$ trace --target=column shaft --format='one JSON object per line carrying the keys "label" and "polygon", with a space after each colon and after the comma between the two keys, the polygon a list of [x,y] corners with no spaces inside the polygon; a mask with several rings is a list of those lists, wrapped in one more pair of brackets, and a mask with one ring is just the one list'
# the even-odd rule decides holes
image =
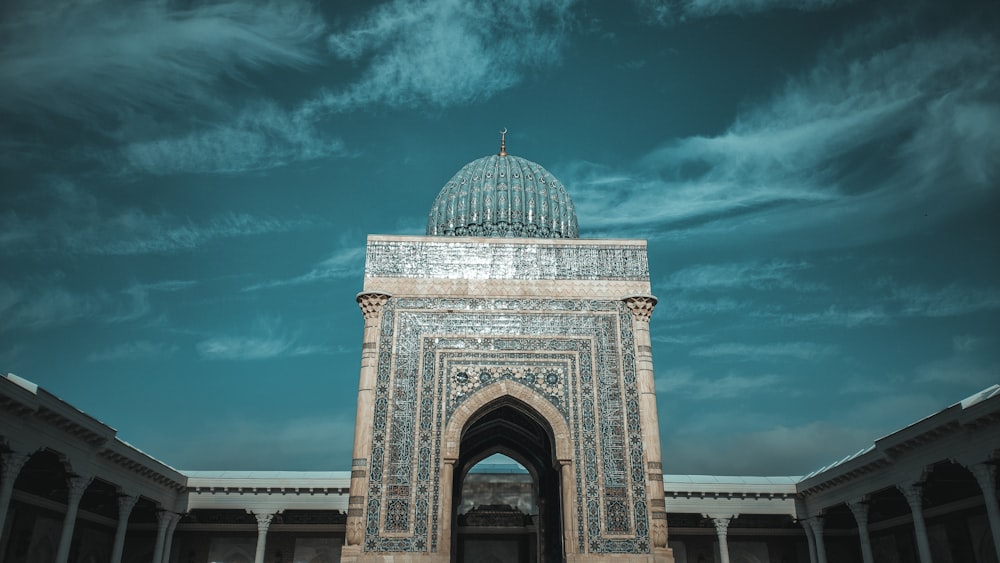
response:
{"label": "column shaft", "polygon": [[0,457],[0,535],[5,528],[6,517],[9,510],[14,484],[21,469],[30,457],[28,454],[17,452],[5,452]]}
{"label": "column shaft", "polygon": [[921,563],[932,563],[931,552],[922,510],[922,487],[919,482],[898,486],[899,490],[902,492],[910,507],[912,515],[919,559]]}
{"label": "column shaft", "polygon": [[669,534],[664,506],[664,495],[661,452],[656,394],[649,325],[653,309],[658,300],[652,296],[632,296],[624,299],[632,314],[636,360],[636,383],[639,394],[639,405],[641,432],[643,437],[644,457],[646,464],[648,511],[650,518],[651,541],[654,549],[666,549]]}
{"label": "column shaft", "polygon": [[440,534],[438,542],[437,550],[439,554],[446,555],[451,554],[452,540],[452,518],[453,516],[452,507],[455,502],[453,498],[454,484],[454,471],[457,460],[453,459],[444,459],[441,468],[440,478],[441,496],[442,501],[439,510]]}
{"label": "column shaft", "polygon": [[985,503],[989,520],[995,548],[998,560],[1000,560],[1000,505],[998,505],[996,485],[996,474],[997,466],[992,464],[980,463],[969,466],[983,493]]}
{"label": "column shaft", "polygon": [[800,523],[804,529],[807,541],[810,563],[817,563],[816,546],[814,535],[810,522],[807,520],[801,520]]}
{"label": "column shaft", "polygon": [[823,521],[822,516],[817,516],[809,519],[810,524],[812,527],[815,544],[816,556],[816,563],[827,563],[827,559],[825,549],[825,545],[823,533]]}
{"label": "column shaft", "polygon": [[91,477],[71,476],[67,479],[68,483],[68,497],[66,514],[65,514],[59,546],[54,563],[67,563],[77,514],[80,501],[85,491],[91,480]]}
{"label": "column shaft", "polygon": [[563,533],[563,545],[564,553],[568,555],[577,553],[577,542],[574,512],[574,504],[576,484],[573,472],[573,466],[571,460],[560,460],[560,477],[562,510],[561,510]]}
{"label": "column shaft", "polygon": [[728,527],[732,518],[717,518],[711,518],[716,529],[719,546],[720,558],[721,563],[730,563],[730,560],[727,535],[728,537]]}
{"label": "column shaft", "polygon": [[258,526],[258,535],[254,563],[264,563],[266,544],[266,535],[270,524],[275,514],[273,513],[254,513]]}
{"label": "column shaft", "polygon": [[167,529],[170,523],[170,512],[163,510],[156,512],[157,522],[157,533],[154,548],[153,559],[152,563],[162,563]]}
{"label": "column shaft", "polygon": [[123,494],[118,497],[118,502],[119,508],[117,524],[110,563],[120,563],[122,558],[124,542],[128,525],[128,521],[132,510],[138,499],[138,496]]}
{"label": "column shaft", "polygon": [[353,455],[346,537],[346,546],[359,546],[363,542],[365,526],[363,521],[368,487],[368,475],[373,427],[374,392],[377,376],[377,351],[382,307],[390,298],[389,294],[373,293],[362,293],[356,297],[365,319],[357,402]]}
{"label": "column shaft", "polygon": [[165,535],[162,559],[162,563],[169,563],[171,553],[172,549],[173,537],[177,524],[181,518],[181,514],[171,513],[167,529]]}
{"label": "column shaft", "polygon": [[870,540],[870,536],[868,526],[868,513],[869,507],[866,499],[858,499],[847,503],[854,516],[858,525],[858,531],[863,563],[874,563]]}

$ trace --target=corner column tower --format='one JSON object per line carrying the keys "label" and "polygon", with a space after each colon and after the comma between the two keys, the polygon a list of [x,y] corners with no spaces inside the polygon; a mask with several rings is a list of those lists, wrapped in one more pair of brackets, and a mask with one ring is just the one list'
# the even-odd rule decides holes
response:
{"label": "corner column tower", "polygon": [[426,236],[368,236],[364,289],[359,299],[366,318],[347,537],[342,560],[364,562],[453,561],[462,553],[457,522],[457,499],[464,476],[477,461],[495,452],[508,453],[529,467],[544,507],[535,520],[538,538],[534,560],[571,561],[671,562],[663,504],[662,471],[648,323],[656,299],[651,297],[645,240],[579,239],[575,211],[563,185],[539,164],[506,153],[505,145],[499,153],[467,163],[441,190],[430,211]]}

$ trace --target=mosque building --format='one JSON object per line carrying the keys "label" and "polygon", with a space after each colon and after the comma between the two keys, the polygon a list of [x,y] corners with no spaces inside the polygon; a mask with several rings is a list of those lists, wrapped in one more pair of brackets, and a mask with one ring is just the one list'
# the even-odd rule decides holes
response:
{"label": "mosque building", "polygon": [[998,562],[1000,547],[997,464],[1000,459],[1000,386],[994,386],[875,441],[871,446],[806,476],[763,477],[664,475],[655,390],[649,326],[658,300],[651,294],[645,240],[581,239],[572,200],[564,186],[539,164],[507,153],[503,139],[500,152],[466,163],[441,190],[431,207],[425,236],[369,235],[363,286],[357,298],[364,320],[353,454],[336,472],[180,471],[118,438],[114,429],[13,373],[0,376],[0,563],[283,563],[538,562],[749,563]]}

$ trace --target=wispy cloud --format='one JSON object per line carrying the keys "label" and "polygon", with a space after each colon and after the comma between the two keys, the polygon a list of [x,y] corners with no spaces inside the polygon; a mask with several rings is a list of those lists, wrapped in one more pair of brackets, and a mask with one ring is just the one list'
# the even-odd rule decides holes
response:
{"label": "wispy cloud", "polygon": [[153,107],[192,110],[192,105],[207,106],[218,104],[209,91],[221,78],[237,76],[242,71],[268,65],[303,66],[316,61],[315,42],[325,29],[322,19],[308,2],[210,2],[187,4],[188,8],[177,8],[175,3],[150,1],[132,2],[97,0],[82,2],[64,0],[42,4],[19,0],[5,7],[4,21],[0,26],[0,111],[21,113],[32,109],[75,118]]}
{"label": "wispy cloud", "polygon": [[815,325],[838,326],[851,328],[855,327],[886,324],[892,321],[892,317],[882,305],[861,306],[855,307],[831,305],[821,311],[797,312],[758,311],[752,314],[757,320],[769,320],[779,324],[791,326],[800,325]]}
{"label": "wispy cloud", "polygon": [[220,335],[207,338],[199,342],[196,346],[198,352],[203,358],[215,360],[258,360],[282,357],[337,354],[347,352],[347,348],[339,348],[326,345],[301,342],[296,334],[289,334],[282,326],[281,319],[271,318],[258,318],[249,331],[236,335]]}
{"label": "wispy cloud", "polygon": [[308,272],[288,279],[274,280],[259,283],[246,287],[243,291],[252,291],[269,288],[298,285],[325,280],[350,278],[359,276],[364,267],[364,259],[365,251],[363,247],[355,243],[348,242],[343,244],[336,252],[316,265]]}
{"label": "wispy cloud", "polygon": [[109,323],[118,323],[132,321],[145,317],[151,309],[147,291],[139,285],[133,285],[118,291],[82,291],[72,290],[55,282],[34,280],[30,283],[18,287],[0,282],[0,330],[37,330],[55,326],[61,326],[85,320]]}
{"label": "wispy cloud", "polygon": [[728,374],[719,378],[713,378],[696,375],[692,369],[669,369],[662,372],[656,379],[655,384],[657,392],[680,394],[698,400],[725,399],[739,397],[751,392],[769,388],[781,382],[781,378],[773,374],[768,374],[756,376],[749,376],[737,374]]}
{"label": "wispy cloud", "polygon": [[195,249],[216,240],[288,231],[303,228],[309,224],[308,220],[299,218],[288,220],[231,212],[197,221],[163,212],[153,213],[134,207],[122,208],[98,201],[90,192],[65,179],[56,179],[41,188],[49,202],[36,208],[44,210],[45,216],[28,216],[9,211],[3,215],[12,234],[0,237],[0,252],[12,254],[34,251],[66,251],[77,254],[120,255],[161,254]]}
{"label": "wispy cloud", "polygon": [[899,302],[902,316],[949,317],[996,310],[1000,309],[1000,288],[971,288],[953,284],[940,288],[934,289],[922,286],[892,287],[892,298]]}
{"label": "wispy cloud", "polygon": [[395,0],[372,9],[361,21],[350,22],[330,35],[328,42],[331,52],[338,57],[362,64],[364,70],[360,80],[342,89],[329,91],[314,103],[316,108],[339,111],[373,103],[407,107],[422,104],[444,107],[488,98],[522,81],[531,69],[558,61],[566,38],[572,0],[519,0],[495,4],[472,4],[453,0],[431,3],[414,0]]}
{"label": "wispy cloud", "polygon": [[[768,235],[821,231],[825,245],[852,245],[902,234],[989,199],[1000,172],[996,155],[1000,150],[1000,59],[991,55],[1000,49],[994,37],[952,29],[930,38],[898,38],[907,34],[874,26],[846,37],[818,59],[812,71],[791,79],[770,100],[741,113],[723,134],[670,140],[632,166],[622,169],[585,162],[567,166],[564,182],[575,186],[574,199],[582,223],[597,231],[663,237],[694,232],[719,234]],[[909,139],[901,148],[896,139]]]}
{"label": "wispy cloud", "polygon": [[809,269],[810,265],[805,262],[794,262],[783,260],[770,260],[772,261],[711,264],[702,264],[685,268],[672,274],[659,286],[667,290],[699,291],[704,290],[725,290],[748,288],[763,290],[780,289],[792,289],[800,291],[815,291],[823,288],[822,284],[798,280],[793,276],[796,272]]}
{"label": "wispy cloud", "polygon": [[729,14],[743,15],[781,9],[808,11],[825,10],[852,3],[858,0],[636,0],[636,4],[640,11],[647,19],[664,24],[669,24],[688,19],[710,17]]}
{"label": "wispy cloud", "polygon": [[158,175],[185,173],[206,173],[229,174],[269,169],[297,162],[348,154],[343,141],[321,132],[311,114],[301,109],[286,110],[271,102],[257,102],[246,107],[235,117],[208,128],[194,130],[178,136],[131,142],[103,158],[111,167],[125,174],[141,172]]}
{"label": "wispy cloud", "polygon": [[91,362],[109,362],[125,360],[132,360],[151,359],[167,357],[175,353],[180,349],[177,345],[161,342],[143,341],[121,343],[100,351],[96,351],[89,354],[86,359]]}
{"label": "wispy cloud", "polygon": [[749,360],[770,359],[792,359],[810,360],[834,354],[837,350],[836,346],[807,342],[784,342],[764,344],[748,344],[727,342],[696,348],[690,351],[690,356],[703,357],[736,357]]}

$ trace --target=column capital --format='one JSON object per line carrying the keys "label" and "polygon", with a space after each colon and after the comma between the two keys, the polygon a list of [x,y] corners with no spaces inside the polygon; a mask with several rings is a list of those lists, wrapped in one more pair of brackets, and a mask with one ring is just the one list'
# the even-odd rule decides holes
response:
{"label": "column capital", "polygon": [[0,482],[13,481],[17,477],[24,465],[30,457],[30,454],[21,452],[12,451],[4,452],[0,457]]}
{"label": "column capital", "polygon": [[733,516],[722,517],[705,514],[704,516],[712,519],[712,521],[718,535],[726,535]]}
{"label": "column capital", "polygon": [[377,319],[380,314],[382,306],[392,297],[390,294],[378,292],[363,292],[356,295],[356,300],[360,307],[363,315],[366,321],[370,320]]}
{"label": "column capital", "polygon": [[918,510],[922,509],[922,504],[923,500],[922,496],[923,490],[923,483],[918,481],[897,485],[897,489],[901,492],[911,508],[911,510]]}
{"label": "column capital", "polygon": [[995,493],[996,488],[995,483],[997,472],[997,465],[983,462],[969,465],[968,468],[976,479],[984,493]]}
{"label": "column capital", "polygon": [[138,495],[124,494],[118,494],[119,519],[125,519],[131,512],[138,500]]}
{"label": "column capital", "polygon": [[277,513],[260,513],[254,512],[253,514],[257,522],[258,528],[258,533],[265,533],[268,529],[270,524]]}
{"label": "column capital", "polygon": [[824,517],[821,515],[816,515],[808,518],[806,521],[816,535],[822,535],[824,526]]}
{"label": "column capital", "polygon": [[869,504],[867,496],[863,496],[855,499],[850,500],[845,503],[851,511],[859,524],[866,524],[867,522],[869,510]]}
{"label": "column capital", "polygon": [[623,298],[623,300],[629,308],[635,319],[649,323],[654,308],[657,303],[657,298],[651,295],[636,295]]}
{"label": "column capital", "polygon": [[156,515],[158,526],[158,530],[165,530],[173,523],[180,519],[180,515],[167,510],[157,510]]}
{"label": "column capital", "polygon": [[92,477],[79,475],[71,475],[67,477],[68,491],[68,499],[69,503],[78,503],[84,493],[92,480]]}

